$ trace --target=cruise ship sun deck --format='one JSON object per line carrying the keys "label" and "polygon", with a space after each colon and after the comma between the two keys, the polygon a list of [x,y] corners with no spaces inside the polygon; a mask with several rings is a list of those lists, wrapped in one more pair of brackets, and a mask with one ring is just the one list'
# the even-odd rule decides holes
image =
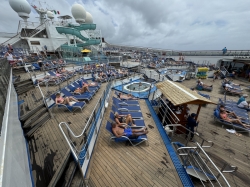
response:
{"label": "cruise ship sun deck", "polygon": [[110,114],[112,103],[112,97],[109,102],[109,106],[104,115],[105,116],[103,120],[98,139],[94,152],[89,170],[87,174],[90,182],[96,186],[182,186],[181,181],[169,155],[168,151],[161,137],[156,124],[152,116],[151,116],[145,100],[141,99],[139,101],[144,120],[146,125],[149,130],[148,137],[148,142],[144,142],[137,146],[131,146],[131,144],[127,143],[109,141],[110,135],[105,127]]}

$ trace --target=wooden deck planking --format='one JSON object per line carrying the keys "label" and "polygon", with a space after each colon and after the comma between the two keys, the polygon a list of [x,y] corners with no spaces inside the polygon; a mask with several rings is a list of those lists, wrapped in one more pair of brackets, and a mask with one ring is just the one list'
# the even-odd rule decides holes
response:
{"label": "wooden deck planking", "polygon": [[[59,110],[56,108],[51,109],[54,118],[49,120],[34,133],[33,136],[35,138],[30,138],[35,141],[31,145],[31,141],[29,146],[35,146],[34,143],[36,143],[37,149],[37,153],[31,153],[32,157],[32,163],[35,162],[44,170],[44,159],[52,152],[56,153],[53,159],[53,171],[55,172],[63,160],[62,160],[69,147],[58,126],[59,123],[63,121],[66,122],[71,122],[70,127],[75,134],[81,133],[86,124],[88,118],[96,105],[96,103],[105,89],[106,87],[106,83],[103,83],[101,87],[98,91],[94,96],[91,101],[87,103],[82,112],[76,111],[72,113],[68,112],[64,112],[64,110]],[[25,114],[29,112],[25,110],[27,104],[30,110],[35,108],[43,102],[41,99],[42,97],[40,92],[38,88],[34,88],[27,92],[18,96],[20,100],[24,99],[23,109]],[[49,91],[54,93],[58,90],[59,86],[49,86]],[[74,140],[78,149],[81,149],[82,140],[78,139]],[[47,95],[47,89],[45,86],[41,86],[41,89],[44,95]],[[67,80],[60,85],[61,89],[67,85]],[[35,102],[34,98],[31,96],[33,92],[38,102]],[[68,83],[79,77],[78,76],[68,81]],[[78,180],[75,184],[77,184],[82,180]]]}
{"label": "wooden deck planking", "polygon": [[[219,147],[222,150],[215,150],[216,147],[210,149],[211,152],[228,161],[230,164],[238,166],[240,173],[246,173],[249,177],[249,158],[243,155],[244,153],[249,156],[249,150],[250,144],[248,143],[249,137],[244,134],[241,138],[230,134],[217,123],[213,121],[213,113],[214,105],[209,105],[206,107],[202,107],[199,118],[201,122],[199,126],[198,131],[205,139],[214,141],[215,145]],[[49,141],[53,142],[48,146],[54,149],[58,148],[58,157],[60,157],[55,163],[60,163],[61,156],[67,151],[68,145],[62,136],[57,123],[63,121],[68,122],[69,120],[72,124],[70,125],[76,134],[85,126],[86,114],[92,111],[90,109],[86,112],[86,108],[84,108],[82,113],[76,111],[74,116],[72,113],[60,111],[62,112],[53,112],[56,118],[50,120],[34,134],[38,137],[38,132],[43,130],[46,135],[41,136],[49,137]],[[214,85],[214,90],[211,92],[201,92],[211,95],[211,100],[217,103],[219,98],[223,98],[223,94],[219,91],[221,84],[218,80]],[[154,147],[149,151],[155,154],[151,158],[157,158],[158,149],[151,145],[154,142],[158,142],[161,140],[160,136],[151,136],[151,131],[158,128],[154,125],[154,129],[150,129],[149,140],[150,148]],[[224,174],[233,186],[247,186],[240,178],[230,174]],[[25,100],[24,107],[28,104],[31,109],[35,108],[41,101],[35,103],[29,91],[30,98],[28,97],[24,97],[25,93],[18,97]],[[194,80],[189,81],[185,80],[184,84],[188,87],[192,87],[196,84]],[[122,144],[114,145],[117,143],[112,143],[112,148],[117,149],[121,146],[129,149],[132,148]],[[223,149],[225,146],[237,150],[235,155]],[[37,88],[34,88],[34,93],[38,100],[41,96]],[[56,91],[59,86],[50,86],[49,91]],[[146,126],[154,124],[148,123],[149,119],[145,115],[144,117]],[[227,99],[237,100],[238,96],[227,96]],[[197,112],[197,106],[191,106],[191,112]],[[108,143],[106,139],[108,135],[107,132],[105,138],[102,137],[103,144]],[[93,180],[97,187],[103,184]],[[89,108],[94,107],[89,105],[90,104],[95,105],[93,101],[87,104]],[[73,186],[78,184],[80,180],[71,183]],[[204,83],[210,84],[210,80],[203,80]],[[134,153],[140,157],[141,157],[140,151]],[[46,90],[46,87],[41,87],[44,94]],[[215,131],[220,135],[215,135],[211,130]],[[95,176],[91,171],[91,180]],[[81,141],[79,139],[76,144],[79,146]],[[61,86],[62,89],[66,83],[65,81]],[[43,138],[38,141],[43,144]],[[161,175],[161,170],[159,170],[157,175]],[[228,141],[226,136],[232,137]],[[139,147],[132,147],[133,151]],[[144,148],[145,144],[138,146]],[[40,152],[34,153],[39,156]],[[118,166],[124,166],[124,163],[123,163]],[[171,162],[171,158],[166,159]],[[167,166],[173,164],[166,163]],[[102,128],[100,133],[103,134]],[[167,173],[167,169],[163,171]],[[171,178],[174,182],[175,178]],[[56,165],[54,169],[56,170]],[[150,184],[152,184],[152,180]]]}
{"label": "wooden deck planking", "polygon": [[[146,126],[151,125],[155,127],[149,130],[148,138],[149,146],[144,143],[136,147],[123,145],[125,143],[119,143],[111,142],[111,146],[108,145],[109,133],[105,130],[106,123],[109,118],[109,115],[111,107],[112,99],[110,100],[108,109],[105,113],[105,116],[101,127],[98,141],[95,150],[95,155],[92,159],[93,164],[90,170],[90,179],[93,183],[97,184],[101,181],[107,186],[116,186],[118,181],[120,184],[120,186],[182,186],[179,178],[177,178],[178,174],[176,174],[175,168],[170,163],[172,162],[170,158],[165,156],[169,154],[168,153],[156,127],[152,118],[147,117],[146,113],[150,113],[146,105],[145,101],[140,101],[140,105],[142,110]],[[125,176],[121,183],[120,175]],[[168,163],[165,163],[163,157],[165,157]],[[109,183],[105,181],[114,182],[111,184],[107,184]],[[97,172],[102,174],[96,175]],[[111,180],[111,177],[116,178]]]}
{"label": "wooden deck planking", "polygon": [[[224,175],[232,186],[249,186],[250,177],[248,179],[248,184],[236,176],[242,174],[250,176],[250,160],[248,156],[250,153],[250,145],[248,133],[242,133],[242,136],[239,137],[234,134],[231,134],[226,131],[226,128],[231,129],[231,127],[225,125],[223,129],[221,124],[215,121],[214,120],[213,113],[216,106],[214,105],[207,105],[206,107],[202,107],[198,118],[200,122],[198,129],[198,132],[202,138],[213,141],[214,146],[204,150],[208,153],[210,153],[216,156],[216,158],[212,157],[211,158],[219,167],[224,160],[230,164],[238,167],[238,171],[234,174],[224,173]],[[220,98],[224,99],[224,95],[220,92],[221,86],[221,81],[217,80],[213,85],[213,92],[208,92],[202,91],[202,93],[209,94],[213,102],[218,103],[218,99]],[[195,81],[193,80],[185,81],[185,85],[191,88]],[[226,98],[231,100],[238,101],[239,96],[226,96]],[[190,105],[191,112],[196,113],[198,106]],[[211,84],[210,80],[202,80],[206,84]],[[239,80],[234,80],[234,83],[239,83]],[[245,89],[243,92],[249,94]],[[189,143],[190,146],[194,144]],[[244,90],[244,88],[246,87],[242,86]]]}

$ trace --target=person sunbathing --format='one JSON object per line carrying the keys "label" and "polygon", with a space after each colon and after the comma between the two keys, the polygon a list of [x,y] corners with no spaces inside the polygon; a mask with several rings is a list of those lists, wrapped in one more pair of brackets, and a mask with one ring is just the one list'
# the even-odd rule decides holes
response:
{"label": "person sunbathing", "polygon": [[115,119],[114,119],[117,124],[124,127],[131,126],[136,126],[133,119],[132,120],[131,114],[125,115],[119,115],[116,111],[115,114]]}
{"label": "person sunbathing", "polygon": [[210,85],[210,86],[205,84],[199,79],[197,82],[199,86],[202,86],[203,88],[207,88],[211,89],[213,86],[214,85]]}
{"label": "person sunbathing", "polygon": [[[231,86],[227,84],[223,85],[223,88],[227,91],[231,93],[242,95],[244,93],[239,92],[239,89],[234,88]],[[240,91],[241,91],[241,90],[240,89]]]}
{"label": "person sunbathing", "polygon": [[231,86],[240,86],[240,84],[236,84],[231,82],[231,80],[229,80],[226,78],[224,78],[223,83],[225,84],[229,84]]}
{"label": "person sunbathing", "polygon": [[101,77],[103,79],[107,77],[107,75],[103,72],[101,71],[99,75],[99,77]]}
{"label": "person sunbathing", "polygon": [[220,105],[220,111],[226,111],[228,115],[234,118],[239,119],[243,119],[243,118],[236,115],[235,112],[231,111],[226,109],[225,106],[221,105]]}
{"label": "person sunbathing", "polygon": [[57,93],[56,95],[56,99],[55,100],[56,104],[63,104],[67,105],[72,106],[72,102],[71,104],[72,101],[76,102],[80,102],[79,101],[72,97],[67,97],[63,98],[60,93]]}
{"label": "person sunbathing", "polygon": [[83,83],[82,87],[78,87],[74,92],[75,93],[80,93],[81,94],[85,92],[91,92],[89,89],[89,85],[88,84],[83,82]]}
{"label": "person sunbathing", "polygon": [[42,78],[36,79],[35,83],[36,81],[36,84],[40,84],[41,82],[54,81],[58,80],[58,77],[48,75]]}
{"label": "person sunbathing", "polygon": [[95,82],[88,83],[85,82],[83,83],[89,87],[95,87],[99,85],[97,84],[99,83]]}
{"label": "person sunbathing", "polygon": [[62,67],[60,70],[61,73],[65,75],[70,74],[68,75],[73,75],[74,74],[74,70],[70,71],[65,69],[65,67]]}
{"label": "person sunbathing", "polygon": [[239,124],[246,128],[250,128],[250,125],[243,123],[242,123],[240,119],[235,115],[237,118],[233,118],[234,116],[230,114],[229,114],[224,110],[220,110],[220,116],[223,120],[228,122],[233,123]]}
{"label": "person sunbathing", "polygon": [[133,96],[132,95],[132,94],[125,95],[124,93],[122,96],[122,93],[119,93],[118,96],[120,99],[132,100],[136,100],[139,99]]}
{"label": "person sunbathing", "polygon": [[127,136],[129,138],[135,138],[141,135],[147,134],[148,132],[147,128],[136,129],[126,128],[120,127],[119,124],[118,124],[114,122],[111,123],[112,129],[112,131],[117,138],[124,136]]}

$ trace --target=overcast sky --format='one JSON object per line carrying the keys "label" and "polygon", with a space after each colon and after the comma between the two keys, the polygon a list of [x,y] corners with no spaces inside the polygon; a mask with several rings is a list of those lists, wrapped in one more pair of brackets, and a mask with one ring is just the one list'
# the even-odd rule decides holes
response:
{"label": "overcast sky", "polygon": [[[229,49],[250,49],[250,0],[239,0],[235,1],[231,0],[162,0],[100,0],[40,0],[49,2],[50,7],[59,11],[63,15],[67,14],[71,16],[71,5],[77,2],[83,5],[86,11],[91,13],[98,29],[101,29],[102,34],[106,41],[113,44],[117,44],[157,48],[181,50],[220,50],[225,47]],[[8,0],[0,0],[1,5],[0,18],[0,32],[17,32],[19,16],[10,8]],[[35,21],[37,16],[33,10],[30,15],[30,21]],[[28,0],[28,2],[38,5],[37,0]]]}

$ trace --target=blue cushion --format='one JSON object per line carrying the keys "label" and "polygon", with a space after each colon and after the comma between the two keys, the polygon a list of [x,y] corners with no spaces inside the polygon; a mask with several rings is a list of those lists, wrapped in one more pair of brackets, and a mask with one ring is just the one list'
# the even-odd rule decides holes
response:
{"label": "blue cushion", "polygon": [[219,110],[216,109],[214,112],[214,116],[217,118],[220,118],[220,114]]}
{"label": "blue cushion", "polygon": [[81,88],[83,85],[83,84],[82,80],[79,80],[78,83],[80,86]]}

